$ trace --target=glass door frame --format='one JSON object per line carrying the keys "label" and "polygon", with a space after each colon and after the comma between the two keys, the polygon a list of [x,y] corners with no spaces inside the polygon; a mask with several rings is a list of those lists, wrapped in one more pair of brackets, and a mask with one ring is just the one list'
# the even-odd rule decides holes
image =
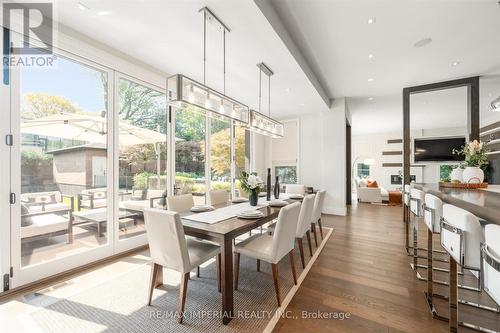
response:
{"label": "glass door frame", "polygon": [[[149,88],[164,94],[166,100],[166,90],[163,88],[126,74],[118,71],[114,71],[113,99],[114,103],[113,113],[114,123],[113,134],[114,143],[113,150],[114,154],[113,159],[114,163],[112,168],[114,177],[113,178],[113,188],[116,192],[117,195],[113,197],[114,204],[114,208],[113,212],[115,217],[119,216],[119,159],[120,154],[119,139],[119,124],[120,120],[119,113],[120,109],[119,84],[121,78],[129,81]],[[113,225],[114,233],[113,245],[115,254],[117,253],[133,249],[148,244],[146,232],[136,236],[120,240],[119,227],[119,221],[116,217]],[[169,144],[171,131],[168,125],[168,117],[167,119],[167,125],[166,142],[167,152],[166,169],[169,170]],[[167,194],[172,193],[169,189],[168,179],[170,178],[167,173]],[[166,104],[167,113],[168,111],[168,105]]]}
{"label": "glass door frame", "polygon": [[[74,254],[51,260],[38,263],[24,267],[21,266],[21,250],[20,225],[21,218],[20,213],[21,169],[20,103],[21,99],[20,92],[20,68],[11,68],[10,85],[11,95],[10,93],[11,106],[9,111],[11,118],[11,132],[13,136],[13,142],[10,161],[11,169],[11,192],[15,194],[17,199],[15,203],[10,205],[10,223],[11,227],[10,240],[11,265],[13,272],[10,289],[56,274],[111,256],[113,251],[114,228],[109,227],[112,226],[114,205],[113,200],[108,200],[107,207],[106,244],[88,250],[82,253]],[[107,74],[108,86],[107,96],[112,96],[114,75],[113,70],[89,60],[65,51],[54,48],[53,53],[70,61],[75,62],[93,69],[101,71]],[[108,115],[107,120],[107,170],[113,170],[113,146],[114,142],[112,133],[114,125],[113,112],[113,99],[108,97],[107,104]],[[107,198],[114,198],[114,190],[112,186],[107,185]],[[113,184],[113,173],[107,172],[107,184]]]}

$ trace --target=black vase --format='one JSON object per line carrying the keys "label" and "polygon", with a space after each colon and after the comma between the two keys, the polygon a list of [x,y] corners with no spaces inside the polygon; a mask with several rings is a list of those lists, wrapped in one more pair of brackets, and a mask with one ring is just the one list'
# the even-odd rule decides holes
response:
{"label": "black vase", "polygon": [[267,186],[266,190],[267,190],[266,197],[267,201],[270,201],[271,199],[271,185],[272,187],[271,180],[271,169],[269,168],[266,170],[268,171],[267,176]]}
{"label": "black vase", "polygon": [[252,190],[249,196],[249,201],[251,206],[257,206],[258,202],[258,192],[256,190]]}
{"label": "black vase", "polygon": [[279,178],[280,177],[276,176],[276,179],[274,187],[274,195],[275,199],[279,199],[280,193],[280,189]]}

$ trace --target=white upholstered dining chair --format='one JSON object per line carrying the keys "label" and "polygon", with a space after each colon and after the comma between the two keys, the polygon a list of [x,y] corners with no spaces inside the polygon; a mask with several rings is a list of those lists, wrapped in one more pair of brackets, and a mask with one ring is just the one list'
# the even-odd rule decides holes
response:
{"label": "white upholstered dining chair", "polygon": [[318,246],[317,240],[316,227],[316,223],[318,224],[320,232],[321,238],[322,240],[323,238],[323,232],[322,227],[321,216],[323,208],[324,200],[325,200],[326,192],[325,190],[319,190],[316,194],[312,216],[311,223],[311,229],[313,233],[315,241],[316,247]]}
{"label": "white upholstered dining chair", "polygon": [[222,189],[220,190],[210,190],[209,192],[209,196],[210,204],[212,205],[216,205],[225,204],[229,202],[229,192],[226,190]]}
{"label": "white upholstered dining chair", "polygon": [[152,297],[154,289],[162,284],[162,268],[165,267],[176,271],[182,274],[180,289],[178,312],[178,322],[182,323],[185,305],[187,289],[190,271],[217,255],[217,263],[218,287],[220,291],[220,250],[219,246],[206,242],[201,242],[189,237],[185,237],[183,228],[179,214],[175,212],[159,209],[151,208],[147,208],[144,212],[145,223],[152,264],[147,304],[151,305]]}
{"label": "white upholstered dining chair", "polygon": [[[303,237],[307,235],[309,246],[310,254],[312,257],[312,250],[310,234],[311,219],[312,219],[314,205],[315,203],[315,194],[310,194],[305,197],[302,202],[299,215],[298,220],[295,237],[299,246],[299,249],[302,267],[305,268],[305,264],[303,244]],[[276,222],[268,226],[268,231],[272,233],[276,227]],[[257,265],[258,271],[260,268],[260,263],[258,259]]]}
{"label": "white upholstered dining chair", "polygon": [[190,210],[194,205],[194,200],[192,194],[181,194],[183,195],[173,196],[168,196],[167,199],[167,208],[168,210],[180,213],[186,212]]}
{"label": "white upholstered dining chair", "polygon": [[235,291],[238,287],[240,254],[253,258],[271,263],[278,306],[281,306],[278,266],[279,261],[288,254],[290,258],[291,267],[294,283],[297,284],[297,280],[294,259],[294,247],[296,230],[300,211],[300,203],[296,202],[281,208],[279,213],[275,231],[272,235],[266,233],[255,235],[235,245],[234,250],[235,260],[234,264],[235,268]]}

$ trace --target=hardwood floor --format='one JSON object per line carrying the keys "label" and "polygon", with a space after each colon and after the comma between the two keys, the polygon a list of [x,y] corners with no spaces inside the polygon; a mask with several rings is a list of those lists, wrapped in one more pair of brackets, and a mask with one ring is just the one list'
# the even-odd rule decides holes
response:
{"label": "hardwood floor", "polygon": [[[350,217],[323,216],[323,225],[334,227],[334,233],[328,242],[291,302],[287,309],[292,312],[285,318],[281,318],[273,332],[448,332],[448,323],[431,317],[423,293],[426,288],[426,282],[417,280],[409,265],[410,260],[404,249],[404,225],[402,221],[402,208],[364,204],[360,204],[350,211]],[[476,318],[476,324],[488,323],[488,327],[500,329],[500,316],[493,314],[486,314],[462,305],[459,309],[459,317]],[[310,313],[331,313],[347,312],[352,315],[344,320],[320,319],[303,319],[303,311]],[[425,247],[426,238],[423,223],[419,233],[419,245]],[[438,305],[438,311],[447,316],[446,301],[441,301]],[[464,328],[459,328],[459,332],[474,332]],[[441,287],[438,291],[446,293],[446,287]],[[447,280],[447,275],[439,275],[440,279]],[[420,270],[421,275],[426,277],[426,270]],[[439,240],[435,236],[437,249]],[[473,281],[468,275],[467,280]]]}

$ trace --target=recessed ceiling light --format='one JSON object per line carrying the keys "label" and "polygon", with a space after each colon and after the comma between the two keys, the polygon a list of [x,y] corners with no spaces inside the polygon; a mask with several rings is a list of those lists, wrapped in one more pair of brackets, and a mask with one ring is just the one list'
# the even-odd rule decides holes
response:
{"label": "recessed ceiling light", "polygon": [[452,64],[453,67],[458,66],[460,63],[460,61],[454,61]]}
{"label": "recessed ceiling light", "polygon": [[81,2],[78,2],[77,5],[79,9],[84,11],[86,10],[90,10],[90,8]]}
{"label": "recessed ceiling light", "polygon": [[370,101],[374,100],[374,98],[372,97],[368,97],[369,102]]}
{"label": "recessed ceiling light", "polygon": [[375,56],[373,54],[369,54],[368,57],[370,59],[371,59]]}
{"label": "recessed ceiling light", "polygon": [[367,81],[369,82],[373,82],[374,80],[374,78],[368,78]]}
{"label": "recessed ceiling light", "polygon": [[414,44],[414,47],[417,48],[423,47],[429,45],[432,41],[432,39],[430,38],[425,38],[418,41]]}
{"label": "recessed ceiling light", "polygon": [[107,16],[112,14],[112,12],[110,11],[101,11],[97,12],[97,15],[100,16]]}
{"label": "recessed ceiling light", "polygon": [[490,92],[489,94],[488,92],[488,96],[491,97],[494,95]]}
{"label": "recessed ceiling light", "polygon": [[285,91],[286,93],[290,93],[291,91],[291,89],[290,88],[286,88]]}
{"label": "recessed ceiling light", "polygon": [[305,106],[305,103],[303,102],[299,104],[301,105],[299,106]]}
{"label": "recessed ceiling light", "polygon": [[368,24],[372,24],[376,23],[376,17],[370,17],[367,21]]}

